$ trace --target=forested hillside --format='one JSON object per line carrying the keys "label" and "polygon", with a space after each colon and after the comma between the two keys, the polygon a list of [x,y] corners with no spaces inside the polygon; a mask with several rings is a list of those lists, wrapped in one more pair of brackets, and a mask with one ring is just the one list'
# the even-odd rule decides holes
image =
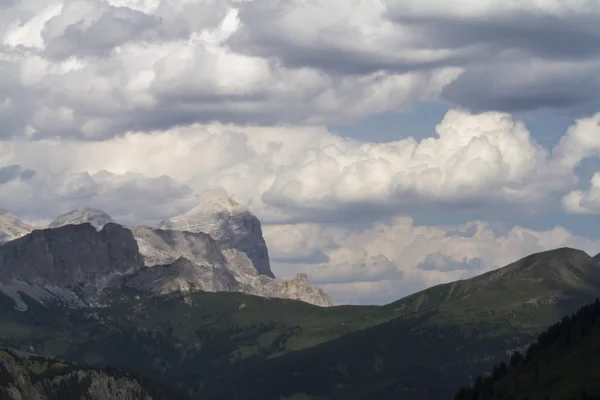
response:
{"label": "forested hillside", "polygon": [[164,400],[185,399],[184,395],[165,386],[145,378],[138,377],[120,369],[110,368],[102,369],[87,367],[64,361],[38,356],[21,357],[11,350],[0,350],[0,400],[103,400],[110,399],[133,400]]}
{"label": "forested hillside", "polygon": [[580,400],[591,400],[600,399],[600,299],[586,306],[573,315],[565,317],[539,336],[537,342],[528,347],[526,351],[513,353],[508,364],[502,362],[493,369],[491,374],[478,377],[472,387],[462,389],[455,395],[454,400],[491,400],[500,399],[523,400]]}

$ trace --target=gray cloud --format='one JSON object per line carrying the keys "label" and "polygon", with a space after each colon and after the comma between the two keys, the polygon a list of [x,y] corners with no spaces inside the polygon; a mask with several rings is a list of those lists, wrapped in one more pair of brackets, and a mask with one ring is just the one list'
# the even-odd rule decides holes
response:
{"label": "gray cloud", "polygon": [[35,171],[23,168],[19,165],[10,165],[8,166],[0,167],[0,185],[16,179],[22,180],[26,180],[31,178],[35,175]]}
{"label": "gray cloud", "polygon": [[[87,19],[71,20],[65,21],[68,17],[69,10],[63,10],[62,14],[51,19],[47,23],[41,34],[47,45],[42,54],[51,58],[66,58],[73,55],[80,56],[107,56],[115,47],[134,40],[158,40],[167,35],[163,30],[159,18],[125,7],[106,6],[97,11],[100,15],[94,15],[95,20],[90,23]],[[67,3],[66,8],[75,3]]]}
{"label": "gray cloud", "polygon": [[507,13],[487,14],[479,18],[448,16],[416,16],[404,13],[401,6],[389,10],[390,19],[399,24],[408,26],[417,32],[421,46],[432,48],[457,48],[478,45],[490,48],[490,53],[496,55],[498,51],[519,50],[524,53],[550,60],[584,61],[597,59],[600,54],[600,29],[598,25],[599,13],[584,14],[579,13],[568,16],[559,16],[532,11],[520,10]]}
{"label": "gray cloud", "polygon": [[[426,71],[446,67],[464,67],[464,73],[440,94],[444,99],[477,112],[492,110],[509,111],[533,110],[546,107],[566,110],[570,114],[581,115],[597,105],[597,94],[600,88],[600,14],[594,11],[555,15],[545,11],[529,11],[525,8],[509,12],[492,10],[477,16],[442,15],[434,9],[412,14],[407,3],[390,0],[386,4],[388,8],[381,25],[391,20],[396,26],[396,30],[389,30],[387,35],[373,40],[369,43],[348,25],[317,24],[313,40],[304,30],[298,33],[283,23],[296,9],[291,1],[286,7],[273,2],[245,3],[240,7],[240,16],[247,23],[229,39],[228,44],[238,52],[272,58],[290,67],[309,67],[319,69],[335,76],[354,74],[363,75],[383,71],[390,73],[405,73],[411,71]],[[410,55],[416,51],[430,52],[430,56]]]}
{"label": "gray cloud", "polygon": [[66,1],[61,9],[42,3],[3,3],[0,34],[4,43],[0,48],[0,116],[3,120],[1,137],[73,137],[98,140],[121,135],[130,130],[158,130],[200,122],[218,121],[245,124],[325,124],[352,120],[382,112],[406,109],[414,100],[441,98],[475,111],[493,110],[518,111],[550,107],[578,115],[600,104],[600,13],[593,7],[589,10],[575,8],[560,14],[544,3],[535,11],[528,10],[526,3],[517,9],[504,9],[501,4],[484,4],[479,12],[456,13],[454,8],[467,7],[459,2],[442,15],[437,0],[424,1],[415,12],[416,3],[341,1],[322,2],[280,1],[242,2],[162,3],[155,7],[117,7],[95,0]]}
{"label": "gray cloud", "polygon": [[484,262],[480,257],[460,261],[454,260],[450,257],[439,252],[435,252],[428,255],[421,263],[417,264],[416,268],[426,271],[442,271],[446,272],[455,271],[463,271],[465,270],[473,272],[482,270],[486,267]]}
{"label": "gray cloud", "polygon": [[198,198],[189,187],[166,176],[148,177],[140,174],[130,173],[119,175],[103,171],[93,174],[85,173],[69,174],[42,174],[14,165],[0,169],[0,203],[9,211],[30,220],[48,220],[58,215],[84,205],[101,209],[109,213],[117,220],[124,223],[155,223],[166,218],[185,212],[196,204]]}

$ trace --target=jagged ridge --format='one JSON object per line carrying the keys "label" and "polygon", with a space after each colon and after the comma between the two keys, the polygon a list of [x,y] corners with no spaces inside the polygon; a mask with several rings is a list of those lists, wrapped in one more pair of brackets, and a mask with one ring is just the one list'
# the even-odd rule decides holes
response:
{"label": "jagged ridge", "polygon": [[0,290],[14,299],[20,310],[28,309],[20,294],[24,293],[41,302],[56,301],[77,307],[89,305],[90,299],[107,287],[115,288],[123,284],[127,287],[159,294],[200,290],[212,292],[219,291],[236,291],[260,296],[297,299],[321,306],[332,306],[328,296],[320,289],[310,285],[305,277],[289,280],[274,279],[257,273],[252,263],[245,254],[234,249],[222,250],[216,241],[206,234],[200,233],[162,230],[145,227],[126,228],[114,223],[108,223],[99,232],[89,223],[38,230],[0,246]]}

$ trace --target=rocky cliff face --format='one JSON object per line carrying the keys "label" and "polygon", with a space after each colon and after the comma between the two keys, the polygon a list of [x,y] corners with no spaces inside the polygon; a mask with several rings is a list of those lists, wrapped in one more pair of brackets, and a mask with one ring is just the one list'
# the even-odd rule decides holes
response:
{"label": "rocky cliff face", "polygon": [[163,222],[158,226],[162,229],[207,233],[216,241],[222,249],[235,249],[246,254],[252,262],[259,274],[274,278],[270,265],[267,247],[263,236],[260,222],[254,214],[231,198],[220,196],[213,196],[203,201],[193,209],[183,215],[171,218]]}
{"label": "rocky cliff face", "polygon": [[[53,399],[70,400],[82,399],[95,400],[162,400],[173,399],[176,394],[156,384],[141,383],[137,380],[124,374],[112,373],[94,369],[79,367],[75,365],[37,357],[35,361],[36,371],[31,368],[32,363],[27,359],[18,357],[13,353],[0,349],[0,399],[11,400],[49,400]],[[44,377],[38,373],[39,368],[46,368]]]}
{"label": "rocky cliff face", "polygon": [[218,292],[227,292],[240,291],[240,283],[236,281],[234,274],[227,268],[221,265],[210,265],[202,264],[198,265],[187,259],[182,257],[170,264],[151,267],[141,271],[124,280],[125,286],[136,289],[161,294],[167,294],[175,292],[188,292],[195,291]]}
{"label": "rocky cliff face", "polygon": [[98,232],[91,224],[69,225],[53,229],[36,230],[23,237],[4,244],[0,248],[0,290],[14,298],[20,308],[26,307],[20,297],[19,292],[25,293],[41,301],[55,299],[74,305],[81,303],[78,299],[101,290],[112,280],[137,271],[145,267],[136,242],[131,231],[116,224],[110,223]]}
{"label": "rocky cliff face", "polygon": [[199,290],[212,292],[221,291],[234,291],[266,297],[295,299],[321,306],[332,306],[330,299],[321,289],[309,284],[306,275],[302,274],[291,280],[277,279],[259,274],[246,254],[235,249],[221,250],[220,245],[210,236],[204,233],[196,233],[185,231],[175,231],[142,227],[131,228],[145,263],[149,268],[140,271],[125,281],[128,287],[162,294],[177,291],[185,292]]}
{"label": "rocky cliff face", "polygon": [[102,229],[108,223],[115,222],[112,217],[103,211],[88,207],[80,207],[79,209],[73,210],[61,215],[48,225],[48,228],[54,228],[71,224],[77,225],[78,224],[89,223],[98,230]]}
{"label": "rocky cliff face", "polygon": [[30,225],[21,220],[10,212],[4,210],[0,210],[0,244],[6,242],[16,239],[25,235],[32,231],[34,228]]}
{"label": "rocky cliff face", "polygon": [[287,280],[281,279],[266,279],[261,276],[260,283],[254,285],[255,290],[253,294],[264,297],[272,297],[299,300],[323,307],[327,307],[333,305],[328,295],[321,289],[313,285],[309,285],[307,274],[298,274],[295,278]]}
{"label": "rocky cliff face", "polygon": [[143,261],[136,242],[131,231],[117,224],[111,223],[106,225],[98,232],[88,223],[79,225],[69,225],[54,229],[35,230],[30,234],[0,246],[0,280],[5,281],[13,279],[41,285],[52,285],[60,287],[82,287],[93,286],[97,287],[99,283],[115,275],[129,274],[143,268]]}
{"label": "rocky cliff face", "polygon": [[[184,218],[178,217],[171,220],[180,230],[158,229],[142,226],[126,228],[114,223],[109,215],[99,210],[83,207],[60,216],[46,229],[38,230],[0,246],[0,290],[14,299],[19,310],[28,309],[21,294],[25,294],[41,302],[56,301],[75,307],[86,306],[90,297],[108,287],[115,288],[121,286],[159,294],[194,291],[234,291],[266,297],[295,299],[321,306],[332,305],[329,297],[320,289],[309,284],[306,275],[300,275],[292,280],[275,279],[270,270],[267,251],[258,219],[231,199],[210,199],[209,204],[203,203]],[[257,268],[252,257],[262,264]],[[171,224],[164,221],[163,226]]]}

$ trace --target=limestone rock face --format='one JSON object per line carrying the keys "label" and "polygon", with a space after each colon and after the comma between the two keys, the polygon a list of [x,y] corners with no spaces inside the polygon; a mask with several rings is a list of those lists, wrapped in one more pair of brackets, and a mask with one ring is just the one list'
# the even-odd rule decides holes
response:
{"label": "limestone rock face", "polygon": [[309,285],[307,274],[299,274],[294,278],[289,280],[277,279],[268,280],[262,279],[261,284],[257,286],[255,294],[264,297],[273,297],[299,300],[323,307],[327,307],[333,305],[329,296],[321,289],[313,285]]}
{"label": "limestone rock face", "polygon": [[[330,299],[321,289],[309,284],[306,275],[302,274],[291,280],[275,279],[270,270],[267,251],[258,219],[247,210],[232,200],[217,198],[200,205],[185,216],[162,222],[162,226],[175,225],[178,229],[157,229],[145,226],[126,227],[116,224],[110,216],[102,211],[83,207],[60,216],[46,229],[29,231],[30,227],[15,221],[12,236],[25,234],[25,236],[0,245],[0,291],[15,299],[17,309],[26,310],[27,306],[21,295],[26,295],[41,302],[58,301],[68,306],[82,307],[94,302],[93,297],[107,288],[116,289],[123,287],[158,294],[199,291],[235,291],[259,296],[300,300],[320,306],[332,306]],[[261,263],[257,268],[255,260]]]}
{"label": "limestone rock face", "polygon": [[156,388],[149,389],[134,379],[124,376],[120,376],[90,368],[67,368],[63,371],[58,371],[49,377],[33,380],[32,378],[37,376],[25,360],[9,352],[0,349],[0,398],[8,400],[47,400],[66,397],[71,398],[83,398],[91,400],[160,400],[171,398],[167,392],[155,394]]}
{"label": "limestone rock face", "polygon": [[182,257],[186,258],[197,264],[223,265],[226,260],[218,243],[207,234],[203,233],[157,229],[144,226],[137,226],[129,228],[138,244],[139,250],[143,258],[145,266],[150,267],[169,264]]}
{"label": "limestone rock face", "polygon": [[98,230],[102,229],[108,223],[115,222],[112,217],[103,211],[88,207],[81,207],[61,215],[48,225],[48,228],[54,228],[66,225],[72,224],[76,225],[85,223],[89,223]]}
{"label": "limestone rock face", "polygon": [[305,274],[301,274],[293,280],[275,279],[258,273],[252,262],[245,253],[234,249],[221,250],[220,245],[207,234],[184,231],[174,231],[140,226],[130,228],[139,246],[140,252],[147,267],[125,280],[125,286],[132,288],[162,294],[174,292],[206,291],[210,292],[233,291],[267,297],[295,299],[321,306],[332,306],[330,299],[321,289],[309,284]]}
{"label": "limestone rock face", "polygon": [[246,254],[252,262],[259,274],[274,278],[270,265],[267,247],[263,236],[260,222],[254,214],[231,198],[223,196],[214,196],[208,198],[183,215],[171,218],[160,223],[159,228],[164,229],[207,233],[217,242],[222,249],[235,249]]}
{"label": "limestone rock face", "polygon": [[113,223],[106,224],[102,230],[97,231],[90,223],[78,225],[68,225],[52,229],[35,230],[29,234],[0,246],[0,290],[15,299],[18,308],[26,308],[18,292],[25,293],[41,301],[51,299],[56,299],[71,305],[77,305],[79,299],[102,290],[113,280],[145,268],[136,242],[131,231]]}
{"label": "limestone rock face", "polygon": [[170,264],[151,267],[143,270],[124,280],[125,286],[136,289],[161,294],[167,294],[175,292],[188,292],[195,291],[218,292],[226,291],[227,292],[239,291],[240,285],[236,280],[234,274],[228,269],[221,265],[208,265],[204,264],[198,265],[185,258],[182,257]]}
{"label": "limestone rock face", "polygon": [[10,212],[4,210],[0,210],[0,244],[6,242],[16,239],[25,235],[32,231],[34,228],[30,225],[21,220]]}

